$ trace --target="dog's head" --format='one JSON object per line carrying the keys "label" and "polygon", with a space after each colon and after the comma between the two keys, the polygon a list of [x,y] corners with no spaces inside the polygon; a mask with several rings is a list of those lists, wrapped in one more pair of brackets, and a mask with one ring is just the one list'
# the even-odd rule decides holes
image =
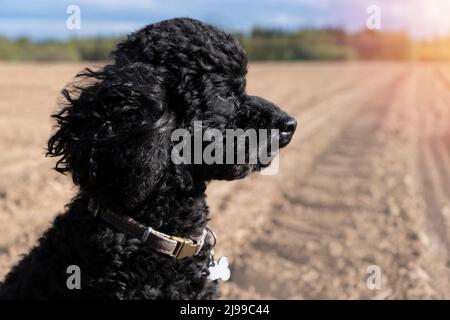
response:
{"label": "dog's head", "polygon": [[[62,91],[67,103],[56,115],[58,129],[48,142],[48,155],[60,157],[55,168],[60,172],[71,172],[75,183],[82,189],[110,205],[133,206],[144,200],[156,187],[163,188],[168,184],[178,184],[181,189],[188,190],[196,184],[215,179],[236,179],[267,166],[278,148],[288,144],[295,130],[296,121],[273,104],[259,97],[247,95],[245,91],[247,66],[246,54],[234,38],[216,28],[191,19],[172,19],[148,26],[132,34],[113,51],[114,62],[97,71],[87,69],[79,75],[80,81]],[[269,160],[261,161],[258,156],[265,149]],[[255,133],[257,144],[250,143]],[[214,161],[204,161],[207,154]]]}

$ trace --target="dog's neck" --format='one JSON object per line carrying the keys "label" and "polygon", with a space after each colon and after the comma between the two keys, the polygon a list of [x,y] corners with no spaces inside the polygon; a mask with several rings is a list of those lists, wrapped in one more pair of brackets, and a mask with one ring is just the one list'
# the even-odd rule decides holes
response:
{"label": "dog's neck", "polygon": [[162,232],[179,236],[189,236],[193,234],[199,234],[205,228],[207,223],[208,209],[205,198],[205,192],[196,190],[195,192],[183,193],[176,190],[160,190],[152,193],[137,212],[134,218],[140,222]]}
{"label": "dog's neck", "polygon": [[[184,186],[164,183],[163,179],[144,200],[136,206],[132,208],[127,208],[127,206],[112,208],[108,207],[108,209],[120,214],[126,215],[147,226],[149,226],[156,230],[169,234],[180,236],[189,237],[195,234],[199,234],[206,228],[208,213],[208,208],[205,199],[206,182],[197,183],[187,190]],[[106,209],[101,203],[98,210]],[[89,195],[83,194],[83,198],[90,199]]]}

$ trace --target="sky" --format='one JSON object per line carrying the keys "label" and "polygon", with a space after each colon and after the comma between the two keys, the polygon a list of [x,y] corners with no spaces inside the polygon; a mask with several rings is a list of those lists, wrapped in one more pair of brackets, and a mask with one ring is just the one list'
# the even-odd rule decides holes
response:
{"label": "sky", "polygon": [[[257,26],[262,27],[292,30],[303,27],[341,27],[352,32],[364,28],[369,15],[366,11],[370,5],[377,5],[381,11],[381,30],[404,30],[417,39],[427,39],[450,34],[450,0],[127,0],[35,0],[31,1],[21,0],[0,0],[0,35],[14,38],[26,36],[34,40],[63,39],[78,37],[117,36],[132,32],[147,24],[174,17],[191,17],[219,26],[229,31],[239,31],[246,32]],[[66,12],[69,5],[77,5],[80,9],[80,29],[68,28],[66,22],[70,15]]]}

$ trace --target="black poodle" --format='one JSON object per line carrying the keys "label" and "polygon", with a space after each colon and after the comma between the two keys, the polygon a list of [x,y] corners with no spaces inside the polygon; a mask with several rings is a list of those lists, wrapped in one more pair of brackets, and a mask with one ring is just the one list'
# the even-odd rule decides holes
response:
{"label": "black poodle", "polygon": [[[246,150],[246,162],[238,164],[219,161],[210,164],[187,161],[175,163],[173,149],[180,141],[173,141],[172,132],[181,128],[193,134],[195,122],[200,123],[202,132],[212,129],[225,134],[226,129],[276,129],[267,142],[257,144],[258,150],[264,146],[273,156],[276,142],[282,147],[288,144],[295,130],[296,121],[273,104],[259,97],[247,95],[245,91],[247,66],[246,54],[234,37],[214,27],[192,19],[178,18],[151,24],[127,37],[112,53],[113,62],[96,71],[87,69],[77,75],[77,80],[63,91],[65,102],[60,111],[53,116],[57,122],[57,130],[48,142],[48,156],[59,157],[55,168],[58,172],[71,174],[79,191],[67,208],[66,212],[57,216],[52,226],[41,238],[36,246],[8,274],[0,288],[0,298],[7,299],[93,299],[211,299],[217,297],[217,281],[209,280],[210,253],[213,241],[207,231],[208,209],[205,200],[206,183],[214,179],[231,180],[241,178],[268,165],[260,161],[250,162],[248,155],[256,150]],[[238,147],[213,155],[220,158],[237,152]],[[227,139],[219,140],[224,146]],[[80,278],[70,278],[77,273]]]}

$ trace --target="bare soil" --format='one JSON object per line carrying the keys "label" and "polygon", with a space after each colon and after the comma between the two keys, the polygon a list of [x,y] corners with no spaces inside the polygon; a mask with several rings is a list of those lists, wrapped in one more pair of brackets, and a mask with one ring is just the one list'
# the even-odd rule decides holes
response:
{"label": "bare soil", "polygon": [[[248,92],[272,100],[297,118],[299,126],[291,144],[281,152],[279,173],[271,176],[256,174],[240,181],[228,182],[212,182],[208,188],[208,202],[211,208],[211,224],[219,237],[217,253],[230,257],[233,278],[222,286],[222,298],[328,299],[379,299],[450,298],[450,65],[438,64],[355,63],[261,63],[251,65],[248,80]],[[0,279],[35,242],[76,191],[68,178],[51,171],[54,160],[44,158],[44,147],[53,128],[49,115],[56,109],[56,100],[62,87],[84,66],[73,64],[12,64],[0,63]],[[368,266],[377,265],[381,271],[381,288],[371,290],[366,285]]]}

